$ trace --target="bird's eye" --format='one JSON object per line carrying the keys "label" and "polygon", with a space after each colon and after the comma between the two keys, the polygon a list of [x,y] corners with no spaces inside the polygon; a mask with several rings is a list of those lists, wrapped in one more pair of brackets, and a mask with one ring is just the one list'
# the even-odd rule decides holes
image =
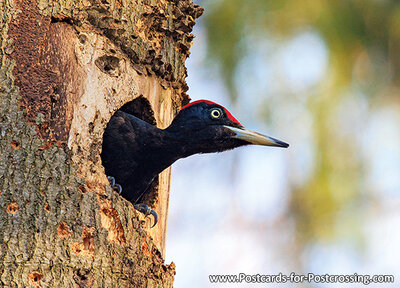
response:
{"label": "bird's eye", "polygon": [[212,109],[211,112],[211,117],[215,119],[217,119],[221,117],[222,115],[222,111],[220,109],[216,108],[214,109]]}

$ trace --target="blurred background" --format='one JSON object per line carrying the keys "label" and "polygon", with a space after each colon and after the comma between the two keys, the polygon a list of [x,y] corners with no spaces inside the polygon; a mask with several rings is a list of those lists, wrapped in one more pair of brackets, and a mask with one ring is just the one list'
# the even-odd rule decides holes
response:
{"label": "blurred background", "polygon": [[[175,287],[247,287],[243,284],[210,284],[208,274],[274,274],[278,273],[353,274],[394,274],[395,284],[370,284],[369,287],[399,287],[400,279],[400,103],[400,3],[392,0],[245,0],[196,1],[206,9],[193,31],[196,37],[187,63],[189,94],[193,100],[209,99],[225,106],[245,127],[290,143],[290,148],[245,147],[219,154],[197,155],[179,161],[173,165],[166,261],[177,263]],[[361,287],[361,284],[306,284],[253,284],[247,286],[290,287]]]}

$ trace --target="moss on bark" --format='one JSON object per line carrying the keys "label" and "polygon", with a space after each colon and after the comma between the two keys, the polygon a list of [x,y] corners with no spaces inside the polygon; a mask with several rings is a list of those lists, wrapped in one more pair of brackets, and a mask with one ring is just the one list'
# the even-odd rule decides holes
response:
{"label": "moss on bark", "polygon": [[[188,1],[55,1],[19,1],[3,2],[0,17],[1,52],[0,57],[0,284],[4,287],[172,287],[175,264],[165,265],[160,250],[165,240],[166,219],[157,233],[143,229],[143,220],[134,210],[131,204],[113,192],[106,182],[99,159],[102,132],[111,114],[125,103],[141,96],[148,98],[154,110],[157,126],[166,126],[182,102],[187,102],[184,62],[188,54],[193,37],[190,33],[196,17],[200,16],[202,9]],[[168,206],[169,170],[160,183],[164,194],[157,207],[166,213]],[[113,59],[109,70],[104,68],[96,59]],[[123,85],[127,80],[133,87],[125,92]],[[88,100],[98,97],[94,104]],[[97,56],[103,50],[103,58]]]}

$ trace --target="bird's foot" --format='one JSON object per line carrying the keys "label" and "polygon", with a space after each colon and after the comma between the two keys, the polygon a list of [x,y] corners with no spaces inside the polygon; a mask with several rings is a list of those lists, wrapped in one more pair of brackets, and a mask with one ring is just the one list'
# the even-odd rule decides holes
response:
{"label": "bird's foot", "polygon": [[149,215],[153,215],[154,219],[154,224],[150,227],[153,228],[158,222],[158,216],[157,212],[147,206],[146,204],[141,203],[139,204],[135,204],[134,207],[136,210],[142,213],[147,217]]}
{"label": "bird's foot", "polygon": [[122,193],[122,187],[121,185],[116,183],[115,180],[115,178],[111,176],[107,176],[107,178],[110,183],[110,184],[114,191],[115,191],[120,194]]}

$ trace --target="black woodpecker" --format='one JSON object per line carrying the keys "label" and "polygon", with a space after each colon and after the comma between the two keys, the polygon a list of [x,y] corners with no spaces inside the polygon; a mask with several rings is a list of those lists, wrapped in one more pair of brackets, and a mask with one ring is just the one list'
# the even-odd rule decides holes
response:
{"label": "black woodpecker", "polygon": [[144,204],[139,204],[153,180],[161,172],[177,160],[199,153],[209,153],[220,152],[246,145],[260,145],[282,147],[287,148],[288,144],[276,139],[246,129],[232,115],[226,108],[208,100],[198,100],[188,104],[181,109],[167,129],[160,129],[130,114],[118,110],[110,120],[104,133],[101,157],[106,172],[112,185],[118,189],[123,197],[133,203],[136,209],[146,214],[152,214],[156,220],[153,226],[157,223],[158,215]]}

